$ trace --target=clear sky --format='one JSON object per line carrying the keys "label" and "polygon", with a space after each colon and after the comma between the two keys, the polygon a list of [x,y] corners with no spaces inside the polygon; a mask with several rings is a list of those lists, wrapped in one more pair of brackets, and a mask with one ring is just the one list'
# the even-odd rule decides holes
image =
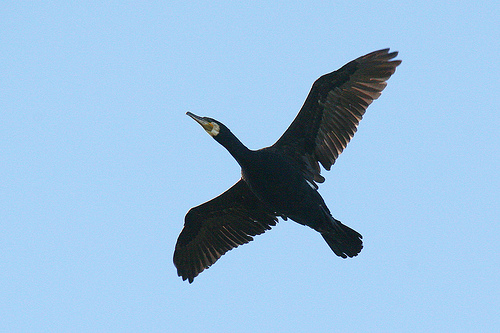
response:
{"label": "clear sky", "polygon": [[[500,114],[500,4],[494,0],[453,2],[271,1],[167,1],[142,3],[123,1],[8,1],[1,6],[0,15],[0,332],[476,332],[492,332],[500,329]],[[187,210],[218,195],[239,179],[239,167],[229,154],[184,113],[188,111],[215,118],[226,124],[252,150],[273,144],[297,114],[314,80],[359,56],[386,47],[399,51],[402,63],[380,98],[369,107],[356,135],[319,188],[335,217],[364,235],[364,249],[357,258],[344,260],[335,256],[317,232],[289,221],[281,221],[273,230],[232,251],[190,284],[178,278],[171,257]]]}

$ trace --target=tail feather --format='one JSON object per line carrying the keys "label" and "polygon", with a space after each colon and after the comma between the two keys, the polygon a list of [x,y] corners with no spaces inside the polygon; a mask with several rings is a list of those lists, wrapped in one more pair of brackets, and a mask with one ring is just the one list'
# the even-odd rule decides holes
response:
{"label": "tail feather", "polygon": [[347,226],[343,225],[340,221],[333,219],[333,228],[327,231],[321,232],[322,236],[333,251],[336,255],[342,257],[342,258],[353,257],[359,254],[363,247],[362,240],[362,235]]}

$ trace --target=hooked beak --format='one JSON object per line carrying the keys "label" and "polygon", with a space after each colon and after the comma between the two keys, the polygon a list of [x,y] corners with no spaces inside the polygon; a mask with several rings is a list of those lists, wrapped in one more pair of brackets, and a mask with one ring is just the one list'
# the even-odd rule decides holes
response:
{"label": "hooked beak", "polygon": [[185,113],[201,125],[207,132],[211,132],[213,130],[213,126],[214,127],[212,123],[190,112]]}

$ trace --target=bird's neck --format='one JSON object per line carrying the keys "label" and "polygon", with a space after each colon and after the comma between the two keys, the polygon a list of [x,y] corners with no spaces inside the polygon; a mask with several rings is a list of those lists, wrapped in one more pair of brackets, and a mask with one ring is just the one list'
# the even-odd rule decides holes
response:
{"label": "bird's neck", "polygon": [[241,166],[245,165],[248,159],[249,155],[251,155],[251,150],[246,147],[232,132],[228,131],[223,137],[216,136],[215,138],[221,145],[225,147]]}

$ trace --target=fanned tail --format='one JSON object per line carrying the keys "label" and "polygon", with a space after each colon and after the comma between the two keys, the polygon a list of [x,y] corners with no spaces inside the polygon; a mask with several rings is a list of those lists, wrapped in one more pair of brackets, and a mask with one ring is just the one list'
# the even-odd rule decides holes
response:
{"label": "fanned tail", "polygon": [[359,254],[363,247],[362,239],[362,235],[356,231],[344,225],[339,221],[332,218],[333,222],[333,228],[328,231],[321,232],[322,236],[325,240],[334,253],[342,258],[353,257]]}

